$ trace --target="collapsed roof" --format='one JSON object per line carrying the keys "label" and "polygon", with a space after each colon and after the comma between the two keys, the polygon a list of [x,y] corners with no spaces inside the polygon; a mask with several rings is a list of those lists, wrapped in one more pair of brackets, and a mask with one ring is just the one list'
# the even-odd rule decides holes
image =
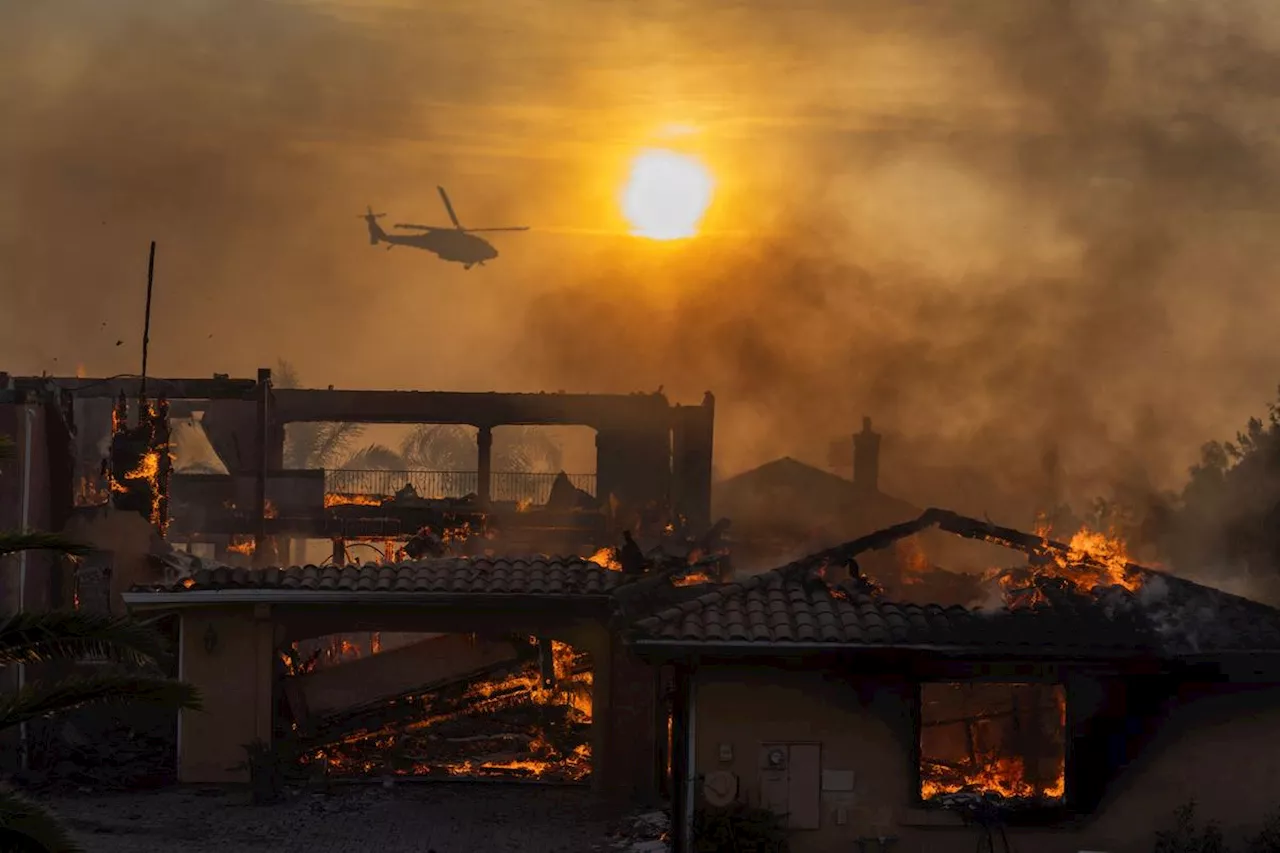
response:
{"label": "collapsed roof", "polygon": [[[1173,658],[1224,652],[1280,651],[1280,610],[1128,562],[1102,561],[1058,541],[931,508],[917,518],[803,558],[785,566],[713,589],[637,621],[632,639],[641,645],[771,651],[809,649],[928,649],[944,652],[1055,657],[1111,658],[1127,655]],[[965,537],[986,541],[1024,552],[1029,560],[1025,569],[994,573],[990,579],[1002,596],[997,606],[975,606],[901,603],[888,598],[859,572],[855,557],[866,552],[886,548],[903,539],[934,527]],[[849,565],[850,580],[828,582],[830,569]]]}

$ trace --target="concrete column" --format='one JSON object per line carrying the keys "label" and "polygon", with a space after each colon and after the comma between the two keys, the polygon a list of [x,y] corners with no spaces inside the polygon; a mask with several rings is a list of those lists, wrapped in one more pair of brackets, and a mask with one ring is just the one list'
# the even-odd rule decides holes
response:
{"label": "concrete column", "polygon": [[480,426],[477,433],[478,461],[477,469],[478,475],[477,495],[482,505],[486,505],[490,502],[491,494],[491,476],[492,446],[493,440],[491,426]]}
{"label": "concrete column", "polygon": [[274,637],[269,611],[248,606],[186,610],[181,616],[180,678],[198,687],[205,707],[200,711],[180,711],[179,762],[181,783],[205,783],[248,782],[248,772],[228,769],[247,758],[243,746],[257,739],[271,742]]}

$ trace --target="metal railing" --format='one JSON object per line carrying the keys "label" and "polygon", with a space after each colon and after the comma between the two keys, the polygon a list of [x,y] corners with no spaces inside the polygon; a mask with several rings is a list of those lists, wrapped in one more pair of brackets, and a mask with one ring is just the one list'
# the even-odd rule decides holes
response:
{"label": "metal railing", "polygon": [[[419,496],[425,498],[440,498],[461,497],[478,492],[478,471],[412,471],[334,469],[325,471],[325,492],[352,495],[393,495],[410,483]],[[536,506],[546,503],[557,474],[507,471],[492,471],[490,477],[490,495],[492,500],[503,502],[528,502]],[[592,474],[567,474],[568,478],[575,487],[594,495],[596,490],[596,476]]]}

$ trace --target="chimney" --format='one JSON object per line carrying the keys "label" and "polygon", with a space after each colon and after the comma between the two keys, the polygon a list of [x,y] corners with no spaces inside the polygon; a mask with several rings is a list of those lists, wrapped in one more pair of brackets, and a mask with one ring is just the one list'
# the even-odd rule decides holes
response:
{"label": "chimney", "polygon": [[878,491],[879,455],[881,438],[880,434],[873,432],[870,417],[864,417],[862,431],[853,435],[854,455],[853,479],[855,486],[869,492]]}

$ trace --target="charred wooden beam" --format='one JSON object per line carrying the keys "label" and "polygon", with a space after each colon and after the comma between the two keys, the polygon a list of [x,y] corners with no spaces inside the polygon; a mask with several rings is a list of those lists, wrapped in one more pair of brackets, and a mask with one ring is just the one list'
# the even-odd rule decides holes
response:
{"label": "charred wooden beam", "polygon": [[[148,377],[145,384],[151,393],[162,394],[171,400],[187,400],[252,399],[256,386],[256,380],[219,377],[209,379]],[[11,380],[15,390],[35,391],[53,384],[81,398],[116,398],[122,393],[129,398],[137,398],[144,387],[141,377],[80,378],[76,377],[15,377]]]}
{"label": "charred wooden beam", "polygon": [[663,394],[579,394],[350,390],[277,389],[277,417],[283,422],[436,423],[494,427],[504,425],[631,425],[660,422],[670,425],[672,407]]}
{"label": "charred wooden beam", "polygon": [[[967,538],[988,542],[1024,552],[1034,561],[1070,555],[1072,562],[1081,565],[1101,565],[1088,555],[1075,553],[1068,545],[1033,534],[968,517],[945,509],[931,508],[924,511],[917,519],[901,523],[807,556],[785,567],[789,571],[810,571],[822,566],[834,563],[851,563],[860,553],[888,548],[898,541],[934,527]],[[1142,567],[1128,562],[1124,568],[1129,572],[1147,571]]]}
{"label": "charred wooden beam", "polygon": [[544,637],[538,637],[539,665],[542,685],[543,689],[551,689],[555,686],[556,680],[552,641]]}

